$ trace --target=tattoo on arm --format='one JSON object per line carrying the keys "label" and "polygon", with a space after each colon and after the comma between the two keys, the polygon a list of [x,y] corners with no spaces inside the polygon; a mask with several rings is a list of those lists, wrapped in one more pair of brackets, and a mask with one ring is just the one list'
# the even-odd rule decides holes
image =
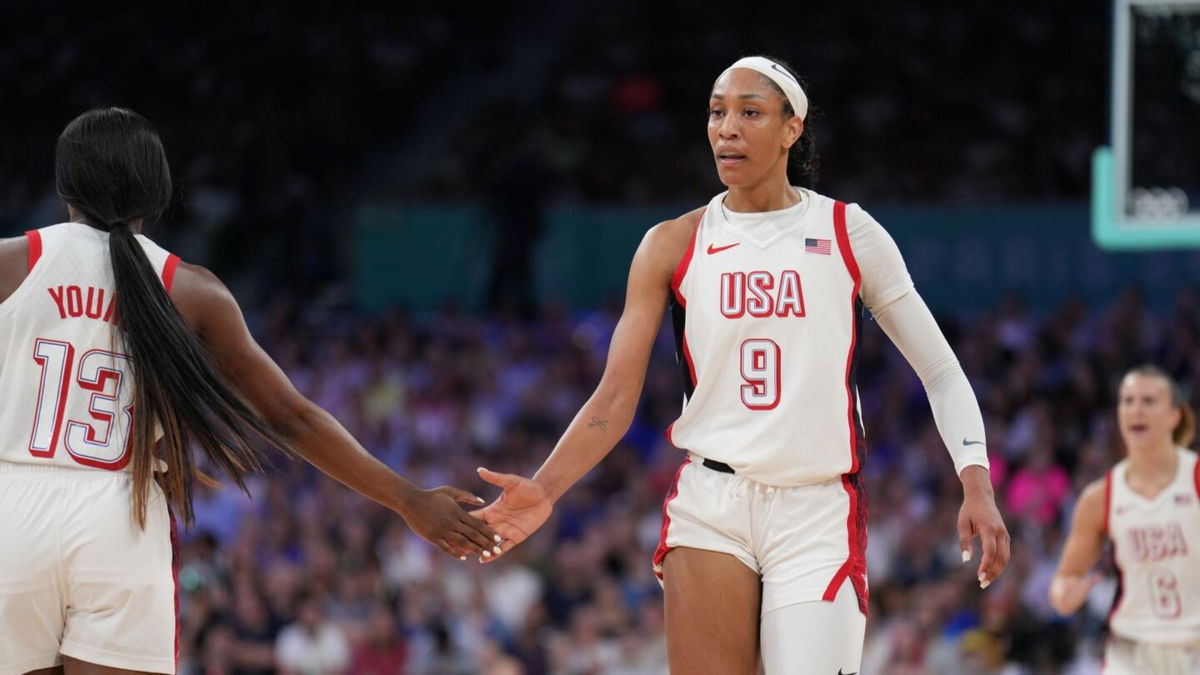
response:
{"label": "tattoo on arm", "polygon": [[593,416],[588,424],[589,428],[594,427],[599,427],[603,431],[607,431],[608,420],[601,420],[597,417]]}

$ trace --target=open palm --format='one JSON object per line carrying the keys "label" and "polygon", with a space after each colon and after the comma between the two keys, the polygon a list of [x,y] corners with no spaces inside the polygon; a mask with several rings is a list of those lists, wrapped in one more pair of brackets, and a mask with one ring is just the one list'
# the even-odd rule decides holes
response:
{"label": "open palm", "polygon": [[[499,498],[486,507],[470,512],[490,526],[506,540],[500,546],[506,552],[533,534],[549,517],[552,511],[552,503],[543,488],[533,481],[518,475],[500,473],[481,468],[477,471],[482,479],[503,489]],[[483,559],[484,563],[497,559]]]}

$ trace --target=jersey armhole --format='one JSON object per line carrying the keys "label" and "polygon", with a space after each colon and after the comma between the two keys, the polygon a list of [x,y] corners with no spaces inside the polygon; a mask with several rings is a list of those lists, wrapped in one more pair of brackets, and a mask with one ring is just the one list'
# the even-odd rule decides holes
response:
{"label": "jersey armhole", "polygon": [[1194,486],[1196,493],[1197,497],[1200,498],[1200,459],[1194,462],[1193,478]]}
{"label": "jersey armhole", "polygon": [[671,289],[677,302],[681,307],[686,308],[686,299],[683,295],[681,289],[681,285],[690,265],[693,256],[699,229],[702,225],[706,212],[706,208],[701,211],[697,224],[694,229],[687,248],[683,256],[677,266],[672,276],[671,283]]}
{"label": "jersey armhole", "polygon": [[180,259],[176,254],[169,254],[164,266],[161,274],[165,292],[169,295],[171,291],[175,275]]}
{"label": "jersey armhole", "polygon": [[839,250],[848,271],[855,284],[856,292],[861,288],[861,273],[849,240],[846,216],[847,205],[840,201],[835,201],[833,214],[834,220],[834,228]]}
{"label": "jersey armhole", "polygon": [[27,272],[31,272],[42,255],[42,241],[40,232],[37,230],[30,230],[25,232],[28,245]]}

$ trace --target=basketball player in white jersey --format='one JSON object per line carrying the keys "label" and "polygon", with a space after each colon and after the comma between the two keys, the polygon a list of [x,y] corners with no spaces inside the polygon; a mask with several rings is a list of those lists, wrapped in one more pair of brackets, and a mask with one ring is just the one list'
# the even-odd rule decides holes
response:
{"label": "basketball player in white jersey", "polygon": [[1186,449],[1195,437],[1195,415],[1176,382],[1156,366],[1142,366],[1129,371],[1120,384],[1117,413],[1120,432],[1128,454],[1105,477],[1090,484],[1079,498],[1071,527],[1050,592],[1051,604],[1063,615],[1077,612],[1100,577],[1088,572],[1099,557],[1106,541],[1111,541],[1119,577],[1118,591],[1109,618],[1110,636],[1105,646],[1105,675],[1194,675],[1200,673],[1200,465],[1195,452]]}
{"label": "basketball player in white jersey", "polygon": [[174,564],[175,529],[168,502],[190,520],[192,477],[209,480],[192,462],[188,446],[193,442],[243,489],[242,473],[260,467],[259,454],[250,443],[254,435],[301,457],[358,492],[400,514],[416,532],[454,556],[499,554],[498,535],[454,503],[483,501],[453,487],[421,491],[372,457],[326,412],[299,394],[249,333],[235,299],[216,277],[202,267],[185,264],[139,233],[145,220],[157,217],[168,205],[172,183],[160,138],[145,119],[127,110],[112,108],[86,112],[68,125],[58,140],[55,182],[72,221],[33,231],[18,239],[0,240],[0,468],[0,675],[24,673],[175,673],[178,648]]}
{"label": "basketball player in white jersey", "polygon": [[[969,557],[974,535],[982,537],[983,555],[977,576],[984,587],[998,576],[1008,561],[1008,536],[995,505],[988,474],[982,416],[965,375],[909,277],[894,241],[865,211],[802,188],[813,145],[804,132],[808,103],[798,80],[784,65],[761,56],[738,60],[715,81],[709,103],[708,136],[720,178],[729,189],[701,208],[650,229],[634,256],[623,314],[616,328],[602,381],[532,480],[480,469],[482,477],[504,488],[501,498],[480,512],[507,540],[505,547],[521,542],[548,518],[553,502],[612,449],[632,420],[665,304],[671,305],[686,396],[683,412],[667,431],[670,441],[688,453],[665,502],[661,544],[653,560],[664,584],[669,657],[672,673],[755,674],[760,657],[767,673],[856,673],[861,659],[867,606],[865,504],[860,470],[865,452],[855,381],[856,347],[866,307],[901,350],[923,380],[938,426],[965,488],[958,526],[964,560]],[[789,159],[801,174],[788,177]]]}

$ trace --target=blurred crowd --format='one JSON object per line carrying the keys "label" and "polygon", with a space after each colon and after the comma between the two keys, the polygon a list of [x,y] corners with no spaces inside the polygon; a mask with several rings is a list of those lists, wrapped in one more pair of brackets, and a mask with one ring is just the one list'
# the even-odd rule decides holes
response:
{"label": "blurred crowd", "polygon": [[169,3],[123,8],[50,0],[43,3],[0,3],[0,79],[10,85],[0,116],[8,133],[0,163],[0,234],[61,221],[63,210],[53,191],[54,140],[72,118],[91,107],[116,105],[131,108],[148,118],[162,136],[177,188],[168,220],[189,234],[193,257],[208,260],[222,271],[250,268],[292,284],[321,285],[334,274],[337,230],[328,223],[373,185],[375,151],[391,150],[412,127],[417,111],[412,101],[427,98],[452,68],[470,67],[471,57],[459,52],[489,30],[503,9],[483,4],[459,15],[422,3],[361,3],[352,10],[328,3],[296,8],[280,2],[208,4],[203,10]]}
{"label": "blurred crowd", "polygon": [[433,166],[426,182],[414,185],[420,193],[451,197],[471,192],[492,167],[513,167],[515,157],[550,177],[550,198],[623,203],[700,202],[719,189],[705,133],[705,110],[713,81],[736,57],[763,52],[788,62],[804,83],[812,107],[806,126],[822,158],[819,189],[833,194],[868,195],[875,201],[954,203],[1080,199],[1089,193],[1091,152],[1106,139],[1106,98],[1108,34],[1107,15],[1083,0],[1047,4],[1026,0],[1002,4],[972,1],[938,5],[927,3],[826,3],[810,9],[777,0],[756,3],[752,12],[709,12],[695,0],[674,0],[656,3],[607,3],[603,11],[582,13],[564,28],[565,37],[541,95],[533,100],[497,100],[479,109],[450,140],[452,151]]}
{"label": "blurred crowd", "polygon": [[[661,435],[682,401],[670,336],[664,331],[655,349],[638,415],[622,444],[558,503],[551,521],[526,543],[488,566],[449,558],[410,533],[401,519],[332,482],[301,462],[284,462],[252,481],[253,500],[232,489],[198,493],[196,524],[181,537],[182,673],[338,673],[636,675],[667,673],[660,590],[649,562],[660,535],[662,500],[682,456]],[[1006,573],[985,592],[977,588],[974,563],[962,565],[954,526],[961,492],[918,379],[872,321],[864,332],[859,386],[868,441],[870,619],[862,672],[874,675],[943,675],[1097,672],[1103,625],[1114,588],[1112,580],[1096,588],[1086,609],[1065,620],[1054,615],[1045,597],[1076,494],[1123,454],[1114,422],[1116,383],[1126,368],[1146,360],[1160,364],[1191,389],[1200,370],[1200,296],[1187,288],[1157,313],[1133,290],[1101,308],[1070,301],[1049,315],[1033,316],[1015,296],[981,317],[941,319],[986,414],[993,483],[1013,539],[1013,559]],[[375,455],[422,487],[453,483],[493,499],[497,492],[476,478],[476,466],[529,474],[538,466],[599,378],[616,316],[612,309],[574,315],[549,305],[533,320],[464,315],[451,309],[420,320],[401,314],[366,318],[279,301],[256,316],[256,332],[304,393],[334,413]]]}
{"label": "blurred crowd", "polygon": [[51,221],[59,214],[51,183],[53,140],[71,118],[94,105],[124,105],[145,114],[162,134],[180,188],[170,220],[200,240],[219,269],[269,269],[290,284],[321,284],[336,275],[338,243],[330,226],[367,199],[503,201],[535,209],[541,203],[683,204],[702,201],[719,188],[704,133],[706,96],[718,73],[739,55],[763,51],[788,61],[806,82],[813,107],[808,126],[824,159],[820,190],[847,198],[884,202],[947,203],[1083,199],[1089,193],[1089,153],[1104,141],[1107,16],[1085,0],[1008,2],[830,4],[807,12],[780,0],[758,3],[752,12],[733,12],[691,0],[655,3],[527,2],[516,8],[476,3],[464,8],[417,4],[318,5],[301,11],[281,3],[217,3],[202,13],[168,3],[129,11],[53,0],[0,6],[0,78],[14,85],[0,115],[10,133],[0,163],[0,233]]}

